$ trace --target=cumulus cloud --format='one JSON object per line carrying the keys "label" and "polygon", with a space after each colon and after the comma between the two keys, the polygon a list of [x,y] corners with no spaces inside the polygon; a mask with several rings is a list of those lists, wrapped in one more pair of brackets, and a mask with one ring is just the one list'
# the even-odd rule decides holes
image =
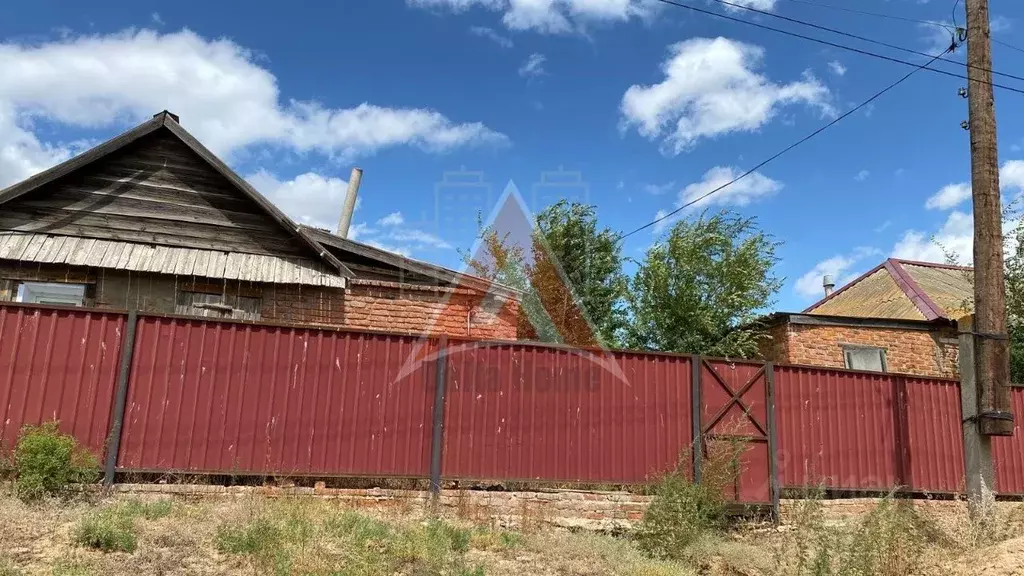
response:
{"label": "cumulus cloud", "polygon": [[854,177],[855,181],[862,182],[869,178],[870,174],[869,170],[860,170]]}
{"label": "cumulus cloud", "polygon": [[[688,213],[713,205],[730,206],[745,206],[759,199],[772,195],[783,188],[783,184],[760,173],[755,172],[725,188],[720,189],[709,196],[706,195],[733,180],[743,172],[737,168],[724,166],[716,166],[707,171],[699,182],[691,183],[680,191],[676,203],[677,208],[687,206],[687,210],[677,214],[675,218],[667,218],[657,223],[653,229],[656,234],[664,230],[676,220]],[[664,218],[669,211],[659,209],[654,219]]]}
{"label": "cumulus cloud", "polygon": [[970,183],[957,183],[955,184],[948,184],[926,200],[925,208],[932,209],[946,210],[954,207],[971,197],[972,189]]}
{"label": "cumulus cloud", "polygon": [[393,212],[378,221],[378,225],[386,227],[397,226],[404,224],[404,218],[401,212]]}
{"label": "cumulus cloud", "polygon": [[937,262],[943,262],[947,261],[947,255],[956,254],[961,262],[968,264],[972,261],[973,249],[973,214],[953,210],[938,232],[930,234],[917,230],[907,230],[894,247],[892,252],[894,257],[920,261]]}
{"label": "cumulus cloud", "polygon": [[846,67],[840,62],[837,59],[828,63],[829,70],[834,74],[838,76],[844,76],[847,71]]}
{"label": "cumulus cloud", "polygon": [[103,36],[73,36],[40,44],[9,42],[0,44],[0,184],[10,184],[69,156],[70,146],[41,142],[32,130],[36,119],[85,129],[121,127],[147,118],[166,108],[180,115],[182,124],[214,152],[229,159],[232,154],[252,145],[269,145],[301,152],[316,152],[341,160],[404,144],[430,151],[444,151],[462,146],[503,143],[507,138],[478,122],[456,123],[437,111],[423,108],[393,108],[364,103],[348,108],[334,108],[312,100],[283,100],[276,78],[252,52],[228,39],[209,40],[187,30],[166,35],[150,30],[131,30]]}
{"label": "cumulus cloud", "polygon": [[293,219],[307,225],[326,229],[334,232],[341,212],[348,185],[347,181],[334,177],[328,177],[310,172],[301,174],[290,180],[283,181],[264,169],[245,177],[249,183]]}
{"label": "cumulus cloud", "polygon": [[354,225],[350,231],[349,237],[360,242],[407,257],[418,251],[452,249],[452,245],[437,235],[433,233],[415,227],[407,223],[405,216],[399,211],[395,211],[377,220],[376,225],[371,225],[366,222],[361,222]]}
{"label": "cumulus cloud", "polygon": [[816,300],[824,297],[823,286],[823,279],[825,275],[831,275],[837,287],[841,287],[858,277],[863,272],[852,270],[867,258],[881,255],[880,251],[874,248],[864,247],[859,247],[849,254],[839,254],[818,263],[809,271],[795,281],[794,290],[798,295],[808,300]]}
{"label": "cumulus cloud", "polygon": [[[650,15],[655,3],[650,0],[406,0],[409,5],[424,8],[449,10],[455,12],[462,12],[474,6],[502,13],[502,22],[509,30],[531,30],[543,33],[567,33],[584,31],[592,24],[623,22]],[[742,0],[746,1],[763,2],[767,0]]]}
{"label": "cumulus cloud", "polygon": [[622,129],[636,128],[640,134],[653,141],[660,140],[665,154],[678,154],[690,148],[700,139],[741,131],[747,132],[756,130],[774,118],[783,106],[797,104],[810,105],[824,114],[834,114],[828,89],[807,72],[801,80],[783,84],[776,83],[757,72],[764,60],[764,50],[760,47],[721,37],[715,39],[695,38],[669,46],[669,55],[661,67],[665,77],[661,82],[650,85],[633,85],[625,92],[620,105]]}
{"label": "cumulus cloud", "polygon": [[539,53],[532,53],[521,66],[518,71],[520,76],[528,78],[545,75],[544,63],[546,62],[546,56]]}
{"label": "cumulus cloud", "polygon": [[730,0],[730,2],[736,6],[725,4],[722,5],[726,11],[734,12],[743,11],[739,6],[765,11],[769,11],[773,10],[776,4],[777,0]]}

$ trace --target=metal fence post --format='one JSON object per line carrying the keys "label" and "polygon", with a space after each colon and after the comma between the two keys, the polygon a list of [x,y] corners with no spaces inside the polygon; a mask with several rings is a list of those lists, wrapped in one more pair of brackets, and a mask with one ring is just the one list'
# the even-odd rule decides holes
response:
{"label": "metal fence post", "polygon": [[781,488],[779,474],[777,433],[775,404],[776,400],[775,387],[774,366],[773,362],[766,362],[765,367],[765,374],[767,391],[767,416],[769,463],[769,485],[773,516],[776,522],[780,522],[780,506]]}
{"label": "metal fence post", "polygon": [[117,387],[114,402],[112,423],[107,442],[107,451],[104,478],[104,485],[108,487],[113,484],[122,433],[132,360],[135,346],[135,337],[138,320],[138,312],[134,310],[128,312],[125,332],[122,342],[119,363],[119,370]]}
{"label": "metal fence post", "polygon": [[430,473],[430,491],[435,499],[440,492],[441,488],[441,474],[443,450],[445,401],[447,378],[447,348],[448,340],[446,335],[442,335],[439,340],[436,362],[436,382],[433,413]]}
{"label": "metal fence post", "polygon": [[699,355],[693,355],[691,359],[692,369],[691,386],[692,398],[692,442],[691,446],[692,452],[693,480],[696,485],[702,481],[702,464],[703,456],[701,410],[701,386],[702,360]]}

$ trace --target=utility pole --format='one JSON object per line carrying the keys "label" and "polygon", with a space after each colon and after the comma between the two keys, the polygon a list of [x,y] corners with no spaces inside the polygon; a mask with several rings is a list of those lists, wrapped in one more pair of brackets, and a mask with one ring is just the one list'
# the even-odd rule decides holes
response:
{"label": "utility pole", "polygon": [[981,435],[999,436],[1012,435],[1014,428],[1009,389],[1009,345],[1006,314],[1001,202],[999,181],[996,127],[992,81],[992,62],[988,0],[966,0],[967,23],[969,120],[974,220],[975,373],[978,390],[978,424]]}

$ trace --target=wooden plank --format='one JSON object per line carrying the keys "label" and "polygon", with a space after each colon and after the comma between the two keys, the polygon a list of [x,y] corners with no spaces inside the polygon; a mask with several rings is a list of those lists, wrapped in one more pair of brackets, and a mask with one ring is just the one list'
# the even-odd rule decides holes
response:
{"label": "wooden plank", "polygon": [[128,181],[105,175],[89,176],[76,181],[66,180],[48,186],[46,190],[51,190],[69,193],[86,193],[152,201],[174,205],[211,207],[219,210],[249,215],[263,215],[253,203],[239,196],[229,196],[224,193],[213,194],[179,182],[161,178],[162,174],[158,173],[140,181]]}
{"label": "wooden plank", "polygon": [[125,249],[125,244],[117,242],[111,242],[107,241],[109,247],[106,251],[103,258],[98,265],[99,267],[110,268],[117,268],[117,264],[120,259],[121,255]]}
{"label": "wooden plank", "polygon": [[283,239],[290,237],[278,224],[265,215],[244,214],[224,211],[208,206],[176,204],[110,194],[96,194],[81,190],[58,190],[42,199],[22,199],[11,204],[10,208],[15,209],[21,208],[52,212],[56,211],[65,212],[67,217],[84,212],[134,218],[138,217],[179,222],[185,226],[200,224],[251,231],[261,234],[279,236]]}
{"label": "wooden plank", "polygon": [[22,259],[34,261],[37,256],[44,245],[47,237],[43,235],[38,235],[32,237],[22,257]]}
{"label": "wooden plank", "polygon": [[14,260],[20,259],[28,247],[32,239],[32,235],[26,234],[13,234],[9,236],[13,239],[13,243],[9,247],[5,256],[6,258]]}
{"label": "wooden plank", "polygon": [[77,243],[75,247],[65,261],[71,265],[87,265],[95,259],[93,255],[93,250],[97,241],[94,239],[85,239]]}
{"label": "wooden plank", "polygon": [[58,253],[65,242],[66,237],[57,236],[47,238],[43,248],[41,249],[36,261],[40,262],[49,263],[55,262]]}
{"label": "wooden plank", "polygon": [[8,230],[46,234],[65,235],[182,247],[274,255],[297,255],[305,253],[292,238],[269,238],[223,227],[193,224],[186,228],[167,221],[144,218],[131,218],[126,222],[104,215],[78,212],[71,221],[63,215],[21,209],[0,211],[0,230]]}

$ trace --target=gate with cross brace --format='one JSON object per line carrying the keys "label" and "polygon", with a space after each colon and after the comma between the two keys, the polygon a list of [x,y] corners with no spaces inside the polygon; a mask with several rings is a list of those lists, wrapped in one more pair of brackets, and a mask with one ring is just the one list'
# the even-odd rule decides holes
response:
{"label": "gate with cross brace", "polygon": [[694,441],[693,476],[698,481],[721,486],[728,501],[743,504],[771,506],[777,514],[780,494],[778,476],[776,429],[774,403],[774,370],[772,364],[737,362],[693,356],[693,433]]}

